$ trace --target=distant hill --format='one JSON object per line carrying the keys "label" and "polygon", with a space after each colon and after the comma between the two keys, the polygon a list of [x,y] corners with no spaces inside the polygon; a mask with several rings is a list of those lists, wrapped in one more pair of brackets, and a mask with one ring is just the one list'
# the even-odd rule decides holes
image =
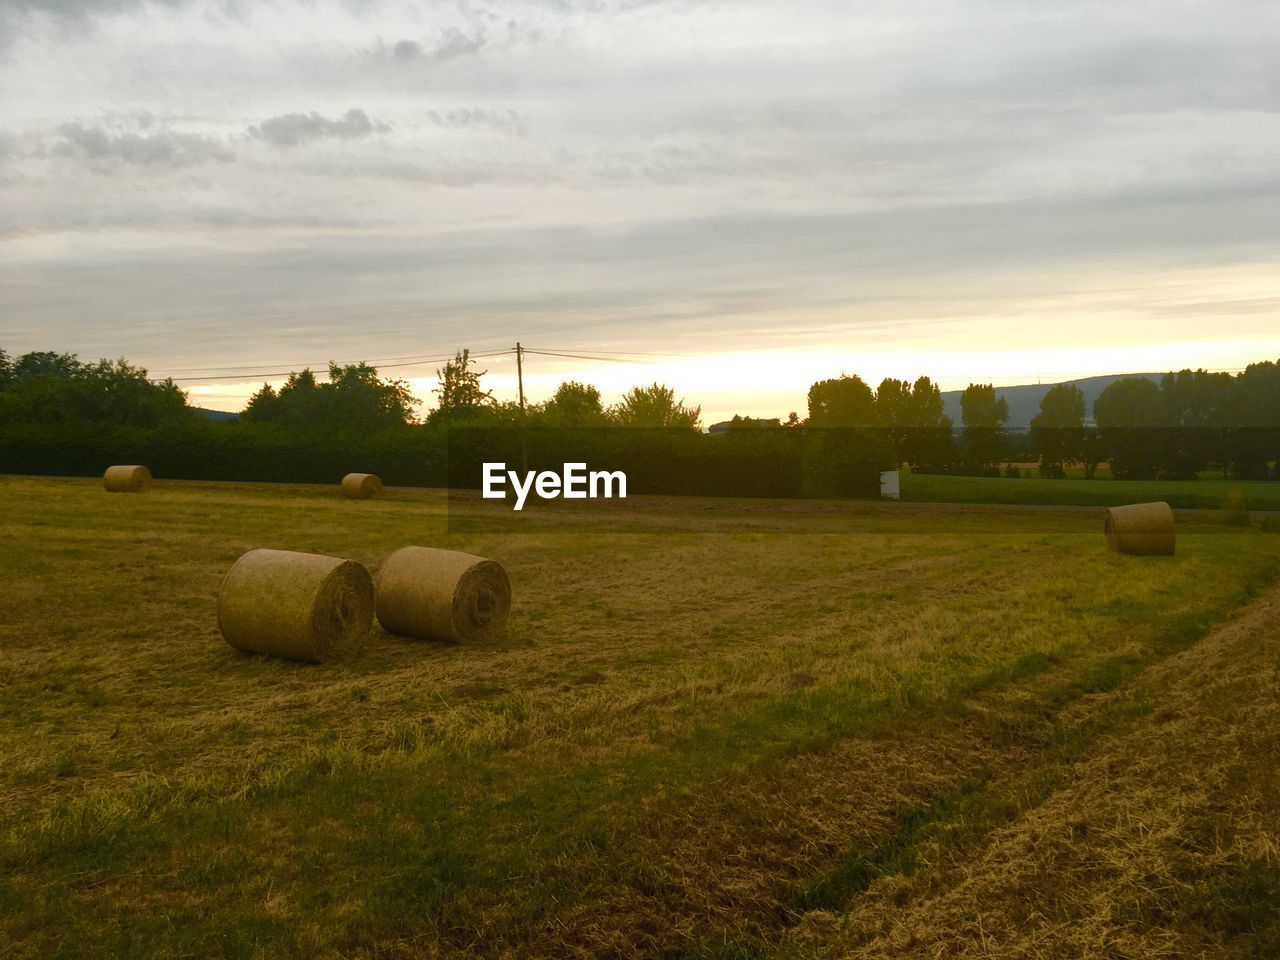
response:
{"label": "distant hill", "polygon": [[[1011,429],[1026,429],[1038,412],[1042,398],[1055,383],[995,387],[995,394],[1005,398],[1009,408],[1009,420],[1007,426]],[[1093,403],[1106,387],[1115,382],[1130,377],[1140,377],[1159,381],[1163,375],[1158,373],[1133,373],[1093,377],[1069,381],[1081,390],[1085,398],[1087,415],[1092,416]],[[960,400],[963,390],[942,392],[946,412],[957,429],[962,425],[962,414]]]}
{"label": "distant hill", "polygon": [[197,407],[190,407],[189,409],[198,414],[212,421],[232,421],[240,419],[238,413],[213,410]]}

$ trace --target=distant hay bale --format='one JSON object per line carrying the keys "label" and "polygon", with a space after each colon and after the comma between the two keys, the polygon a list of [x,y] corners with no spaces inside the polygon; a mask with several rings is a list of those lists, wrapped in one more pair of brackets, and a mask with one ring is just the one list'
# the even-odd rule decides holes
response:
{"label": "distant hay bale", "polygon": [[107,468],[103,475],[104,486],[107,492],[125,492],[136,493],[145,492],[149,487],[152,481],[152,476],[147,467],[139,465],[114,465]]}
{"label": "distant hay bale", "polygon": [[1155,502],[1114,507],[1106,510],[1105,533],[1109,547],[1118,553],[1130,555],[1173,555],[1175,551],[1175,528],[1174,513],[1167,502]]}
{"label": "distant hay bale", "polygon": [[242,555],[223,580],[218,597],[218,625],[228,644],[243,651],[320,662],[350,659],[361,651],[372,623],[374,604],[372,576],[359,562],[312,554],[269,549],[254,549]]}
{"label": "distant hay bale", "polygon": [[456,642],[479,640],[494,636],[501,631],[510,612],[512,593],[511,582],[505,569],[495,561],[457,551],[411,546],[395,551],[382,565],[376,578],[376,615],[382,626],[390,632],[415,637]]}
{"label": "distant hay bale", "polygon": [[341,492],[346,498],[365,499],[374,497],[380,494],[383,488],[382,482],[378,476],[365,473],[349,473],[341,480]]}

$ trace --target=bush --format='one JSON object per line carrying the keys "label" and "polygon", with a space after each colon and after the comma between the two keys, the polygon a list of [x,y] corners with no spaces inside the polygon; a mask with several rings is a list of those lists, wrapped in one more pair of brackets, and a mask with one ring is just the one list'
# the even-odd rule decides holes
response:
{"label": "bush", "polygon": [[[272,423],[192,421],[153,429],[97,424],[7,424],[0,428],[0,463],[4,472],[97,477],[112,463],[145,463],[157,478],[336,484],[346,472],[373,472],[392,486],[479,488],[482,462],[505,462],[510,470],[521,467],[521,431],[509,426],[406,425],[373,432],[298,432]],[[585,462],[593,469],[624,470],[630,494],[765,497],[879,497],[879,471],[888,466],[875,439],[857,431],[825,430],[741,429],[722,436],[710,436],[688,428],[533,428],[527,434],[529,468],[559,471],[564,462]]]}

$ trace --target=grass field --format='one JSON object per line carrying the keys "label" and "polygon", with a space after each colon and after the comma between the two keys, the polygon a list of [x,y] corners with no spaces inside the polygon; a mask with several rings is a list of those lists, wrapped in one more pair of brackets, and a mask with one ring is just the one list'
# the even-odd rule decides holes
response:
{"label": "grass field", "polygon": [[[6,617],[0,624],[0,939],[10,957],[733,957],[1106,955],[1123,956],[1260,956],[1280,930],[1279,792],[1280,672],[1280,535],[1183,519],[1177,557],[1140,559],[1106,553],[1097,516],[1077,511],[983,511],[895,504],[638,499],[574,514],[536,512],[502,524],[446,523],[445,501],[434,491],[391,490],[383,500],[351,503],[324,487],[166,483],[144,496],[106,496],[96,481],[0,477],[0,572]],[[244,550],[263,545],[353,557],[371,566],[404,543],[453,546],[496,557],[509,567],[517,596],[505,639],[463,648],[376,635],[367,655],[351,665],[303,665],[237,654],[218,638],[213,611],[219,579]]]}
{"label": "grass field", "polygon": [[1247,509],[1262,511],[1280,511],[1280,482],[1207,479],[1176,481],[1148,481],[1071,478],[1052,480],[1035,477],[1017,479],[916,474],[904,471],[901,482],[903,500],[924,502],[1002,504],[1042,504],[1104,506],[1163,500],[1178,508],[1217,510],[1237,495]]}

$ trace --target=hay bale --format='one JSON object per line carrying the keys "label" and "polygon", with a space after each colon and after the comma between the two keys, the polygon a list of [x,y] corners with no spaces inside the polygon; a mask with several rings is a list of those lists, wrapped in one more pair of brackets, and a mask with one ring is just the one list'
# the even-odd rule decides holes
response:
{"label": "hay bale", "polygon": [[1156,502],[1115,507],[1106,510],[1105,533],[1109,547],[1118,553],[1132,555],[1173,555],[1175,551],[1175,529],[1174,513],[1167,502]]}
{"label": "hay bale", "polygon": [[383,486],[382,482],[377,475],[363,473],[349,473],[341,480],[341,492],[346,498],[367,499],[376,496],[382,492]]}
{"label": "hay bale", "polygon": [[350,659],[361,651],[372,622],[374,602],[372,576],[359,562],[312,554],[257,548],[242,555],[223,580],[218,597],[218,624],[223,637],[231,646],[244,651],[321,662]]}
{"label": "hay bale", "polygon": [[502,565],[492,560],[457,551],[411,546],[395,551],[382,565],[376,578],[376,615],[382,626],[390,632],[415,637],[456,642],[484,639],[500,633],[510,611],[512,594],[510,579]]}
{"label": "hay bale", "polygon": [[114,465],[107,468],[103,475],[104,486],[107,492],[124,492],[137,493],[146,492],[152,481],[152,476],[147,467],[139,465]]}

